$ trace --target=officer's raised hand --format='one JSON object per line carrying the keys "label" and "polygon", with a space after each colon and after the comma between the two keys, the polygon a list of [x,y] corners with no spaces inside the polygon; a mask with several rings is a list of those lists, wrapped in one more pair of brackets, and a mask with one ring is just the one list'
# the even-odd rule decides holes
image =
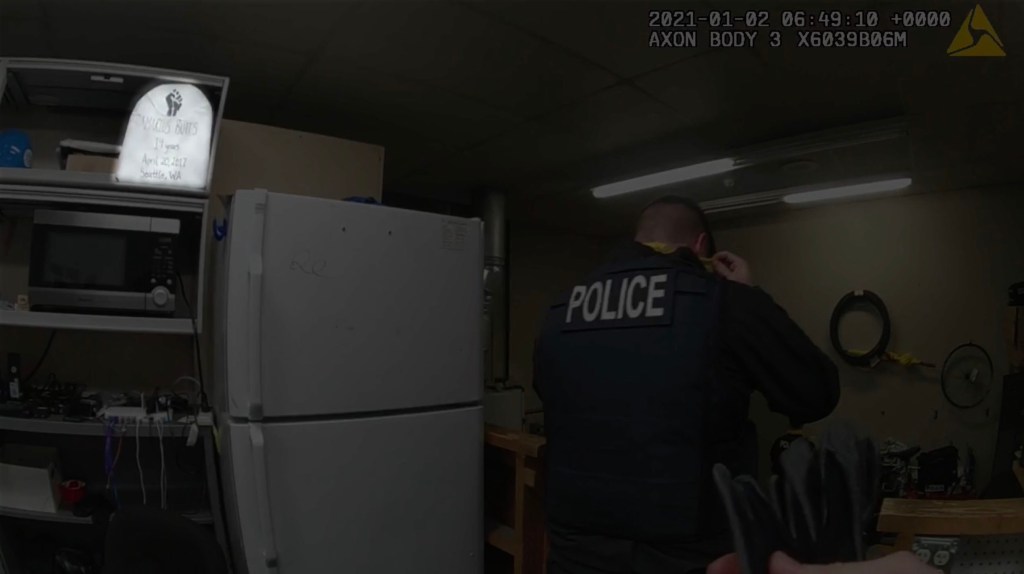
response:
{"label": "officer's raised hand", "polygon": [[712,256],[712,262],[715,272],[722,277],[732,281],[744,284],[749,286],[753,286],[751,274],[748,263],[743,259],[733,253],[725,251],[721,251]]}

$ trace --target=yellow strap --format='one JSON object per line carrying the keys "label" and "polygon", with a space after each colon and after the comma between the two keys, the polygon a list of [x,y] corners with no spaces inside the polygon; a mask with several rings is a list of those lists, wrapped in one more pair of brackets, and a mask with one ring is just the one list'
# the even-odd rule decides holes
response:
{"label": "yellow strap", "polygon": [[[923,364],[924,361],[913,356],[909,353],[903,353],[899,354],[886,351],[881,360],[896,362],[903,366],[913,366]],[[849,350],[848,353],[854,356],[862,356],[868,353],[867,351],[855,350]]]}
{"label": "yellow strap", "polygon": [[[662,254],[672,254],[680,248],[672,246],[659,242],[650,242],[642,244]],[[713,260],[709,258],[700,257],[700,260],[707,271],[714,272]]]}
{"label": "yellow strap", "polygon": [[671,246],[664,243],[658,242],[651,242],[647,243],[644,243],[644,245],[662,254],[670,254],[678,250],[678,247]]}

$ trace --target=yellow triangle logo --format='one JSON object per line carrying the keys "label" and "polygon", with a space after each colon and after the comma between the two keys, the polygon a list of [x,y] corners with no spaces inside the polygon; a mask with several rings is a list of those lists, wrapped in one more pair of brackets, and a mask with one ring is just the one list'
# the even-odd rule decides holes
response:
{"label": "yellow triangle logo", "polygon": [[1006,56],[1003,44],[981,6],[978,5],[970,11],[947,50],[947,55],[961,57],[999,57]]}

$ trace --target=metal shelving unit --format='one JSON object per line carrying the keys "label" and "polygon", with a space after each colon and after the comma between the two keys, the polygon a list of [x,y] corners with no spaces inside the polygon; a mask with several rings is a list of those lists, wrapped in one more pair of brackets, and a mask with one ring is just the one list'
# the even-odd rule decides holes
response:
{"label": "metal shelving unit", "polygon": [[[208,212],[208,201],[204,198],[158,195],[140,192],[138,186],[130,186],[134,191],[110,189],[88,188],[75,189],[49,185],[31,185],[22,177],[13,181],[5,178],[9,172],[27,173],[34,170],[0,169],[0,206],[12,206],[16,209],[31,210],[31,206],[46,205],[91,205],[152,210],[174,214],[187,214],[201,218],[201,234],[198,245],[197,295],[189,298],[195,303],[196,331],[202,332],[205,276],[204,261]],[[17,327],[164,334],[193,335],[192,319],[182,317],[143,317],[22,311],[0,309],[0,327]],[[87,179],[96,174],[69,174],[75,177],[83,176]]]}
{"label": "metal shelving unit", "polygon": [[[106,427],[104,422],[99,421],[72,422],[63,420],[59,417],[41,418],[27,418],[0,416],[0,431],[23,432],[42,434],[73,435],[78,436],[104,436]],[[164,424],[164,436],[178,436],[189,423],[177,422],[169,422]],[[158,432],[155,423],[143,423],[139,429],[139,436],[147,438],[158,437]],[[197,420],[201,429],[210,429],[212,425],[209,415],[200,415]],[[134,426],[132,422],[131,429],[134,437]]]}
{"label": "metal shelving unit", "polygon": [[[83,517],[74,515],[71,511],[61,510],[56,513],[47,513],[0,507],[0,516],[18,519],[69,524],[89,525],[93,523],[92,518],[87,516]],[[214,516],[210,513],[200,513],[196,514],[188,514],[182,515],[199,524],[214,524]]]}
{"label": "metal shelving unit", "polygon": [[195,190],[170,186],[145,185],[129,183],[124,183],[114,180],[112,176],[98,173],[72,172],[62,170],[44,169],[32,169],[0,168],[0,181],[5,185],[13,184],[71,189],[104,189],[124,193],[142,193],[167,195],[196,196]]}
{"label": "metal shelving unit", "polygon": [[51,313],[8,310],[0,310],[0,326],[101,331],[143,333],[192,335],[192,323],[190,319],[170,318],[127,317],[77,314]]}
{"label": "metal shelving unit", "polygon": [[[15,106],[40,105],[40,101],[52,106],[52,100],[68,99],[67,104],[79,108],[93,108],[100,111],[109,111],[131,105],[134,99],[142,95],[137,92],[159,83],[182,83],[200,86],[212,92],[210,101],[215,113],[212,127],[210,156],[205,185],[200,189],[179,189],[167,186],[141,185],[125,185],[112,181],[110,177],[93,174],[72,173],[56,170],[19,170],[18,178],[42,185],[47,184],[72,188],[87,187],[100,187],[127,190],[131,189],[160,194],[176,193],[202,197],[209,196],[222,116],[228,92],[229,79],[225,77],[132,65],[86,61],[33,58],[0,58],[0,93],[5,104]],[[132,111],[120,109],[127,116]],[[14,174],[5,174],[1,181]]]}
{"label": "metal shelving unit", "polygon": [[[188,245],[188,267],[179,270],[193,308],[171,317],[122,316],[24,311],[0,307],[0,329],[8,327],[187,335],[202,331],[209,196],[221,121],[229,83],[224,77],[119,64],[45,59],[0,58],[0,99],[6,126],[25,130],[34,141],[35,165],[28,169],[0,168],[0,207],[7,216],[30,229],[36,209],[63,209],[100,208],[118,213],[140,213],[177,218],[187,223],[191,239]],[[79,138],[120,143],[118,132],[134,112],[136,98],[159,83],[191,83],[207,96],[214,114],[205,186],[200,189],[118,182],[112,174],[66,171],[54,149],[58,140]],[[58,418],[30,419],[0,416],[0,437],[20,435],[26,443],[41,442],[93,445],[92,440],[102,441],[107,429],[102,421],[70,422]],[[199,417],[201,454],[196,453],[196,467],[205,467],[205,490],[208,498],[196,506],[210,509],[186,516],[196,522],[211,525],[225,554],[229,555],[221,500],[213,422],[208,415]],[[28,252],[0,253],[0,278],[6,277],[3,295],[8,299],[26,292]],[[92,525],[90,517],[79,517],[70,512],[42,513],[0,507],[0,518],[59,524]],[[169,422],[163,429],[164,439],[183,440],[186,424]],[[149,439],[160,436],[154,423],[139,425],[139,437]],[[0,548],[0,574],[5,572],[4,549]],[[84,124],[102,126],[94,129],[73,127]],[[50,113],[55,106],[64,108],[61,114]],[[134,439],[135,429],[133,423],[127,433]],[[6,543],[0,535],[0,546]]]}
{"label": "metal shelving unit", "polygon": [[[31,219],[33,209],[58,207],[74,209],[80,206],[107,206],[118,209],[144,210],[148,213],[166,213],[170,216],[199,216],[197,266],[194,278],[196,291],[188,298],[195,304],[196,331],[202,332],[208,203],[222,114],[225,105],[229,81],[224,77],[120,64],[27,58],[0,58],[0,91],[5,121],[8,127],[20,127],[35,137],[63,130],[66,119],[55,120],[48,110],[55,107],[70,110],[74,117],[101,117],[111,121],[111,126],[123,125],[134,112],[134,101],[153,86],[162,83],[190,84],[203,89],[214,112],[205,185],[197,189],[158,184],[118,182],[113,174],[66,171],[52,161],[40,163],[41,154],[54,152],[42,140],[37,147],[36,165],[29,169],[0,168],[0,209],[23,210],[22,216]],[[101,315],[23,312],[0,309],[0,326],[192,335],[192,321],[186,317],[124,317]],[[108,137],[118,137],[115,126]],[[6,294],[9,300],[21,291]],[[76,136],[61,133],[61,138]],[[27,125],[19,126],[19,118]]]}
{"label": "metal shelving unit", "polygon": [[[103,175],[52,170],[31,170],[11,168],[0,168],[0,198],[6,201],[58,203],[78,203],[88,205],[103,205],[119,207],[133,207],[173,211],[202,212],[207,202],[205,198],[172,195],[154,194],[152,187],[146,188],[138,185],[116,184]],[[104,181],[105,185],[75,187],[64,185],[47,178],[46,174],[60,174],[64,177],[82,183]]]}
{"label": "metal shelving unit", "polygon": [[[200,427],[200,440],[203,447],[206,487],[209,493],[209,511],[184,515],[197,523],[212,525],[218,542],[228,555],[227,535],[223,518],[219,476],[215,458],[216,446],[212,417],[208,414],[200,414],[195,421]],[[0,436],[5,432],[75,436],[104,437],[106,427],[105,422],[96,420],[80,422],[63,421],[60,417],[40,418],[27,418],[0,416]],[[77,516],[65,510],[54,513],[36,512],[0,507],[0,517],[22,519],[45,522],[86,525],[92,524],[91,518]],[[189,423],[181,422],[165,423],[162,435],[166,439],[180,439]],[[146,423],[139,426],[138,433],[140,438],[154,438],[161,435],[155,423]],[[134,424],[128,423],[125,427],[125,433],[133,438],[135,434]]]}

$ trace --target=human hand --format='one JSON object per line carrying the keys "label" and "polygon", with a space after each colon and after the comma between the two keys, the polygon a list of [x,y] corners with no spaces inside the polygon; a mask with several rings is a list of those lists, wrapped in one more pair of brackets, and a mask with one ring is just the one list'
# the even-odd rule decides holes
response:
{"label": "human hand", "polygon": [[725,251],[720,251],[712,256],[712,264],[716,273],[722,277],[740,283],[750,286],[753,285],[749,266],[745,260],[732,253]]}
{"label": "human hand", "polygon": [[[865,562],[824,565],[801,565],[780,551],[771,557],[768,574],[938,574],[940,571],[927,565],[910,552],[898,552],[879,559]],[[742,568],[737,554],[731,554],[721,558],[710,565],[707,570],[707,574],[742,574]]]}

